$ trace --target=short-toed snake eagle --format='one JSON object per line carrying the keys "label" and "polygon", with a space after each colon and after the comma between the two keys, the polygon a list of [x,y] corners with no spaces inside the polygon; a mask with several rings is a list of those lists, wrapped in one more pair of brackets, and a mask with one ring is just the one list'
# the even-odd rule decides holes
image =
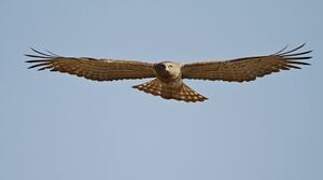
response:
{"label": "short-toed snake eagle", "polygon": [[26,54],[26,56],[38,59],[26,61],[28,63],[35,63],[28,68],[40,68],[37,70],[43,70],[48,69],[51,71],[57,71],[74,75],[92,80],[101,81],[106,81],[130,79],[155,78],[148,82],[134,86],[133,87],[141,91],[167,99],[172,99],[181,100],[187,102],[195,102],[207,100],[207,98],[193,90],[183,82],[183,79],[218,80],[233,82],[238,82],[251,81],[268,74],[282,70],[299,69],[301,65],[309,65],[309,63],[301,61],[312,58],[308,55],[312,50],[299,52],[298,50],[304,47],[305,43],[295,48],[286,52],[286,47],[275,54],[264,56],[258,56],[241,58],[223,61],[205,61],[187,64],[183,64],[170,61],[165,61],[157,63],[152,63],[127,60],[105,59],[98,59],[86,57],[65,57],[54,54],[49,51],[45,53],[32,49],[37,54]]}

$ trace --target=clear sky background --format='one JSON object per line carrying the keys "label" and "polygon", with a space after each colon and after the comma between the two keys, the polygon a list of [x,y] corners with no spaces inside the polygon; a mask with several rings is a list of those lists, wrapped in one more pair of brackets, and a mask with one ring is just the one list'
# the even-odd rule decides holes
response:
{"label": "clear sky background", "polygon": [[[239,1],[189,0],[94,0],[90,1],[66,0],[45,1],[41,0],[0,0],[0,176],[1,180],[136,180],[194,180],[198,179],[213,180],[323,180],[323,117],[322,113],[323,71],[322,39],[323,25],[323,0],[272,0],[268,1],[252,0]],[[155,62],[163,60],[174,60],[182,62],[210,59],[219,60],[255,55],[266,55],[276,51],[288,44],[292,47],[307,41],[306,51],[314,48],[312,65],[301,70],[295,70],[272,75],[250,83],[233,83],[198,81],[186,81],[191,87],[209,98],[205,103],[191,104],[163,99],[134,90],[130,87],[146,81],[94,82],[63,74],[28,70],[23,53],[31,53],[29,48],[48,49],[61,55],[103,57],[144,60]]]}

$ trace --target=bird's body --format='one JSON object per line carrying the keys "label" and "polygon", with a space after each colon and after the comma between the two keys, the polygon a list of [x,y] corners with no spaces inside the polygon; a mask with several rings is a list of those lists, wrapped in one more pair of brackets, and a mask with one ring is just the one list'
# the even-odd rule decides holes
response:
{"label": "bird's body", "polygon": [[296,52],[306,44],[302,45],[286,52],[286,48],[274,54],[266,56],[260,56],[241,58],[224,61],[210,61],[187,64],[182,64],[169,61],[165,61],[158,63],[149,63],[137,61],[106,59],[98,59],[85,57],[81,58],[59,56],[50,52],[44,53],[31,49],[38,54],[34,55],[27,54],[26,56],[34,58],[39,58],[42,60],[31,60],[26,62],[35,64],[28,68],[39,67],[39,70],[50,69],[48,70],[72,74],[92,80],[101,81],[107,81],[129,79],[156,78],[148,82],[134,86],[133,87],[141,91],[163,97],[161,98],[181,100],[188,102],[205,101],[207,98],[194,91],[183,82],[183,79],[219,80],[231,82],[238,82],[251,81],[268,74],[282,70],[296,69],[300,69],[299,65],[309,65],[309,63],[299,61],[311,58],[310,56],[303,56],[313,51]]}
{"label": "bird's body", "polygon": [[161,98],[170,99],[183,100],[189,102],[203,101],[207,99],[207,98],[199,94],[190,88],[183,82],[182,75],[182,66],[184,65],[175,62],[167,61],[157,63],[153,65],[153,68],[156,79],[153,80],[146,83],[134,86],[133,87],[137,89],[153,95],[157,95],[163,97]]}

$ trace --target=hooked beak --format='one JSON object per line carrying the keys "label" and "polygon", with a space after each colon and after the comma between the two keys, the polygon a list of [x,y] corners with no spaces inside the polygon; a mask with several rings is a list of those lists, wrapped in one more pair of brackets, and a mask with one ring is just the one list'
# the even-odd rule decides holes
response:
{"label": "hooked beak", "polygon": [[166,66],[164,64],[160,63],[155,65],[155,69],[157,69],[159,71],[165,71],[166,70]]}

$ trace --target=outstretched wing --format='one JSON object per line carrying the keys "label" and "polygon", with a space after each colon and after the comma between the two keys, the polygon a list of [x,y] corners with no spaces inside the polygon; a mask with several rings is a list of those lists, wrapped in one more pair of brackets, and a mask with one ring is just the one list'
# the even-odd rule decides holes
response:
{"label": "outstretched wing", "polygon": [[309,63],[301,61],[302,60],[310,59],[312,57],[307,55],[312,52],[311,50],[302,52],[296,52],[300,49],[303,48],[305,44],[303,44],[289,51],[285,51],[287,47],[274,54],[267,56],[248,57],[225,61],[211,62],[206,62],[187,64],[183,65],[182,72],[183,78],[192,79],[215,80],[232,81],[237,82],[250,81],[254,80],[258,77],[262,77],[265,75],[270,74],[274,72],[279,72],[280,70],[301,69],[301,65],[310,65]]}
{"label": "outstretched wing", "polygon": [[154,77],[153,64],[135,61],[120,60],[106,59],[97,59],[85,57],[78,58],[72,57],[64,57],[54,54],[50,52],[45,53],[32,49],[36,54],[26,54],[27,57],[38,58],[37,60],[30,60],[25,62],[35,64],[28,68],[40,68],[37,70],[43,70],[48,69],[51,71],[57,71],[74,75],[88,79],[92,80],[101,81],[108,81],[126,79],[137,79]]}

